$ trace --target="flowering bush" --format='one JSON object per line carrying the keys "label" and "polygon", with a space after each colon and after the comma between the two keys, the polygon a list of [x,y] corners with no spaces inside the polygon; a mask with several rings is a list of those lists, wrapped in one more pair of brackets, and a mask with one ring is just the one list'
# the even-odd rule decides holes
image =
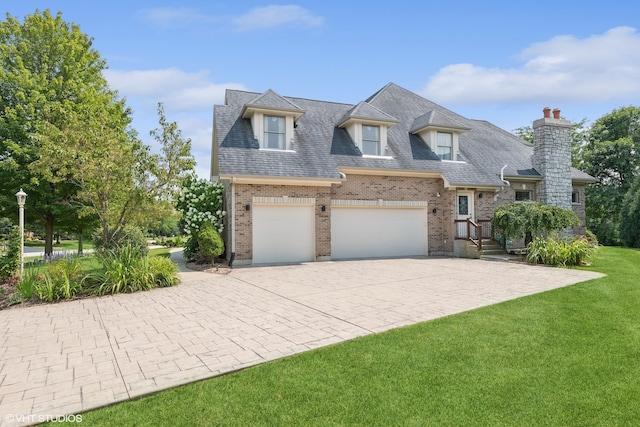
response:
{"label": "flowering bush", "polygon": [[191,258],[198,252],[197,237],[198,232],[204,223],[210,223],[216,229],[218,233],[222,233],[224,228],[223,219],[226,213],[223,209],[223,204],[224,186],[220,181],[212,182],[205,179],[199,179],[192,177],[187,182],[178,196],[176,202],[176,210],[181,213],[184,232],[190,237],[185,245],[184,254],[186,258]]}

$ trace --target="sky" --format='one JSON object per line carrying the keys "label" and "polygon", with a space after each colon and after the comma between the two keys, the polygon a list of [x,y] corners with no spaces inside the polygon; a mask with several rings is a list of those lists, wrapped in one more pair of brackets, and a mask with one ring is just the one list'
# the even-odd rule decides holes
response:
{"label": "sky", "polygon": [[478,0],[314,1],[117,0],[101,1],[58,0],[2,0],[4,12],[23,22],[25,16],[46,9],[75,24],[93,40],[93,47],[107,63],[106,77],[110,87],[118,91],[133,111],[133,126],[145,144],[158,148],[149,132],[158,127],[157,103],[162,101],[168,121],[176,121],[184,137],[191,139],[199,177],[209,179],[211,150],[213,107],[224,104],[225,89],[237,89],[261,93],[271,89],[283,96],[356,104],[392,82],[470,119],[486,120],[510,132],[541,118],[543,107],[560,108],[562,117],[575,122],[586,119],[587,125],[618,108],[640,105],[640,2],[626,0],[505,1]]}

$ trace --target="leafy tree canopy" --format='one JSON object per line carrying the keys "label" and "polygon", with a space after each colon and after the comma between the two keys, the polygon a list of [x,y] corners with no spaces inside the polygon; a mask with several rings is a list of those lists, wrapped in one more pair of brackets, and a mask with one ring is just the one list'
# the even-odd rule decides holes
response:
{"label": "leafy tree canopy", "polygon": [[495,211],[492,220],[492,228],[495,232],[504,236],[504,242],[508,239],[520,238],[525,237],[525,245],[532,241],[534,237],[540,236],[544,233],[559,232],[566,228],[578,225],[580,221],[576,214],[572,210],[568,210],[538,202],[517,202],[512,204],[500,206]]}
{"label": "leafy tree canopy", "polygon": [[640,169],[640,107],[624,107],[613,111],[595,121],[590,130],[588,141],[581,146],[577,156],[577,167],[595,177],[599,179],[599,183],[590,185],[586,188],[586,201],[587,227],[597,235],[599,241],[605,244],[619,244],[619,230],[621,223],[620,214],[624,199]]}
{"label": "leafy tree canopy", "polygon": [[78,26],[64,21],[60,12],[55,17],[47,10],[26,16],[23,23],[7,14],[5,21],[0,21],[0,140],[0,206],[9,209],[15,205],[14,194],[21,187],[28,193],[26,207],[27,221],[37,221],[44,226],[47,253],[52,251],[53,228],[61,218],[72,214],[75,209],[69,202],[76,192],[75,186],[63,180],[52,181],[33,163],[51,161],[50,168],[55,169],[54,160],[43,159],[42,147],[47,139],[61,137],[68,133],[74,117],[86,111],[87,107],[102,102],[113,103],[114,93],[109,91],[102,72],[106,64],[92,47],[92,40],[80,31]]}
{"label": "leafy tree canopy", "polygon": [[27,16],[22,24],[8,14],[6,21],[0,23],[0,127],[0,194],[2,207],[16,205],[8,200],[21,186],[28,194],[26,212],[45,225],[45,251],[51,252],[54,225],[67,227],[70,218],[87,219],[76,223],[89,225],[98,222],[106,243],[128,224],[143,223],[145,217],[154,214],[157,200],[171,200],[183,181],[193,170],[195,162],[190,153],[191,141],[182,137],[177,125],[166,119],[162,104],[158,105],[160,128],[151,132],[160,146],[160,152],[155,154],[137,138],[137,133],[131,127],[131,111],[117,93],[109,88],[102,73],[106,67],[98,52],[92,48],[92,40],[81,32],[77,25],[64,22],[60,13],[54,17],[48,11]]}
{"label": "leafy tree canopy", "polygon": [[619,229],[620,239],[624,245],[632,247],[640,248],[640,175],[637,175],[631,187],[624,197],[621,212],[621,220]]}

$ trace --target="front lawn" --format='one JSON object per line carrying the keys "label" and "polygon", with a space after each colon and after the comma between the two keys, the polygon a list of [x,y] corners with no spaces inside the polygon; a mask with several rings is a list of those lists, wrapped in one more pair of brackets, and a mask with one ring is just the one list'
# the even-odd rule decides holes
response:
{"label": "front lawn", "polygon": [[306,426],[310,425],[415,426],[552,426],[584,425],[593,426],[637,425],[640,418],[640,362],[640,251],[606,247],[601,249],[588,269],[605,273],[607,277],[384,333],[369,336],[257,366],[235,373],[191,384],[83,414],[83,423],[90,425],[145,425]]}
{"label": "front lawn", "polygon": [[[78,247],[78,240],[61,240],[59,244],[54,241],[53,250],[56,251],[77,251]],[[43,240],[25,240],[24,245],[25,247],[29,247],[38,248],[44,249],[45,244]],[[93,249],[93,241],[86,239],[83,242],[83,250]]]}

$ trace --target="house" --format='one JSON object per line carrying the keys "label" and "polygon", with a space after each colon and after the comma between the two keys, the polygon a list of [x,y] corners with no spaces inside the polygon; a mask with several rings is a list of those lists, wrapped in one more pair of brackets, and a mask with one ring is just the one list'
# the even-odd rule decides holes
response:
{"label": "house", "polygon": [[485,121],[467,119],[391,82],[366,100],[354,105],[283,96],[271,90],[261,93],[227,90],[224,105],[214,106],[212,179],[225,182],[227,211],[224,237],[229,258],[236,264],[286,263],[356,258],[440,255],[474,256],[469,241],[480,243],[490,237],[490,220],[497,206],[517,201],[536,200],[574,210],[584,223],[584,187],[594,178],[571,167],[570,122],[560,118],[560,111],[545,109],[542,118],[534,122],[535,144],[531,144]]}

